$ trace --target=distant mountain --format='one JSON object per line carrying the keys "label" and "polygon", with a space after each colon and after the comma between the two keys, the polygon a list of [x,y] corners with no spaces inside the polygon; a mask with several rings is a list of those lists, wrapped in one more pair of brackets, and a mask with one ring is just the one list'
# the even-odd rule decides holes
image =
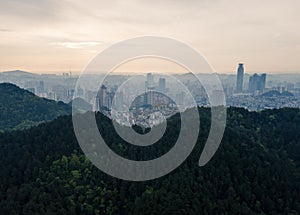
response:
{"label": "distant mountain", "polygon": [[0,83],[12,83],[22,87],[24,87],[27,82],[37,81],[41,80],[41,76],[38,74],[36,74],[24,71],[18,70],[12,70],[14,71],[10,71],[0,72]]}
{"label": "distant mountain", "polygon": [[39,97],[30,92],[20,88],[18,86],[8,83],[2,83],[0,86],[0,131],[3,130],[19,129],[26,128],[39,123],[52,120],[61,115],[71,114],[71,107],[63,102],[58,102]]}
{"label": "distant mountain", "polygon": [[2,74],[7,75],[22,76],[36,76],[37,74],[32,73],[20,70],[15,70],[11,71],[8,71],[2,72]]}

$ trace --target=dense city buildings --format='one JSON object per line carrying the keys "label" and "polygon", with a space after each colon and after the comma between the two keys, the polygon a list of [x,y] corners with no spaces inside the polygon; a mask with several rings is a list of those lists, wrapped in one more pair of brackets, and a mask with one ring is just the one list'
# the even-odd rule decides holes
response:
{"label": "dense city buildings", "polygon": [[[115,75],[107,78],[99,88],[99,81],[104,77],[97,75],[91,75],[87,77],[86,86],[79,86],[75,89],[77,77],[68,73],[61,75],[40,75],[19,71],[14,71],[0,74],[2,82],[9,82],[14,83],[41,97],[69,103],[75,97],[79,97],[83,99],[92,106],[94,111],[102,111],[109,115],[111,111],[118,111],[122,122],[133,122],[138,113],[141,114],[138,121],[142,124],[142,119],[148,120],[147,115],[151,113],[156,121],[158,116],[157,112],[164,112],[165,117],[171,115],[175,110],[172,102],[164,97],[173,98],[176,104],[184,109],[189,107],[187,97],[190,93],[198,106],[208,106],[216,101],[210,101],[205,90],[199,81],[191,74],[174,75],[173,80],[170,76],[148,73],[144,75],[139,75],[139,81],[133,84],[123,85],[126,80],[130,80],[133,76],[126,75]],[[300,74],[294,74],[285,75],[281,74],[255,74],[244,73],[244,65],[239,63],[237,75],[218,74],[220,78],[226,97],[226,106],[233,106],[242,107],[252,110],[260,110],[268,108],[293,107],[300,107]],[[188,92],[178,86],[178,80],[182,83]],[[129,109],[135,113],[128,114]],[[214,94],[221,95],[217,90]]]}

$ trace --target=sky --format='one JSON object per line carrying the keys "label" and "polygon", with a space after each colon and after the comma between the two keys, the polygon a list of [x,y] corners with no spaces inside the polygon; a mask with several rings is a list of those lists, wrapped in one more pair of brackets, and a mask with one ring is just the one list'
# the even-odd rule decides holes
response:
{"label": "sky", "polygon": [[[18,69],[38,73],[61,73],[69,71],[78,72],[82,71],[95,56],[102,50],[119,41],[139,36],[150,35],[174,38],[188,44],[203,54],[214,70],[219,73],[235,73],[239,62],[245,63],[245,70],[249,72],[268,72],[272,73],[287,72],[300,72],[300,0],[246,0],[193,0],[181,1],[177,0],[151,1],[142,0],[110,1],[89,0],[85,1],[73,0],[0,0],[0,71],[14,70]],[[134,66],[133,70],[139,70],[144,64]]]}

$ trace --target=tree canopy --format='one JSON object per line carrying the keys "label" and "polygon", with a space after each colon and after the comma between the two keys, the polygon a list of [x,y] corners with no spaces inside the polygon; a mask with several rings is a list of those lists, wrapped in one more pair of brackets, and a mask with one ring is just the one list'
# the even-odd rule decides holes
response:
{"label": "tree canopy", "polygon": [[33,125],[36,125],[41,122],[50,121],[61,115],[66,115],[71,113],[71,107],[63,102],[58,102],[43,98],[41,98],[26,90],[22,89],[15,85],[8,83],[0,83],[0,130],[10,130],[15,129],[15,130],[27,128]]}
{"label": "tree canopy", "polygon": [[[239,108],[229,108],[227,125],[221,145],[214,157],[206,166],[200,168],[197,162],[208,135],[210,124],[210,110],[206,108],[199,108],[201,123],[198,141],[192,153],[180,167],[166,176],[154,180],[143,182],[133,182],[116,179],[102,172],[92,165],[82,152],[76,140],[72,125],[72,120],[70,116],[62,116],[50,122],[41,124],[26,130],[0,133],[0,214],[163,214],[294,214],[299,214],[300,208],[300,132],[300,109],[291,109],[267,110],[259,112],[252,112]],[[117,135],[110,120],[100,113],[96,113],[98,128],[110,148],[119,154],[130,159],[141,160],[152,159],[166,153],[177,139],[177,133],[180,128],[180,116],[177,114],[168,119],[168,127],[164,136],[159,142],[145,148],[128,144]],[[141,133],[141,128],[134,128]]]}

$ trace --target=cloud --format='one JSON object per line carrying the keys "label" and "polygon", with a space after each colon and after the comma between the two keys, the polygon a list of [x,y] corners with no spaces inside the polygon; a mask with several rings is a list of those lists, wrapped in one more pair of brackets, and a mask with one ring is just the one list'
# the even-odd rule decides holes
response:
{"label": "cloud", "polygon": [[0,32],[12,32],[13,30],[12,29],[0,28]]}
{"label": "cloud", "polygon": [[[180,40],[189,44],[206,55],[213,67],[218,71],[230,71],[237,61],[245,61],[254,66],[250,69],[256,70],[260,69],[277,70],[278,66],[284,66],[290,70],[295,70],[294,65],[300,66],[299,61],[294,57],[300,55],[299,39],[300,31],[298,26],[299,17],[300,1],[294,0],[267,0],[263,1],[259,0],[198,0],[182,1],[168,0],[155,2],[143,0],[113,1],[115,2],[96,0],[77,1],[67,0],[0,0],[0,19],[2,23],[0,29],[0,59],[9,59],[13,67],[16,62],[14,54],[8,57],[7,53],[19,53],[19,59],[29,59],[28,65],[36,63],[35,54],[43,50],[43,55],[52,54],[51,66],[56,64],[55,57],[59,59],[57,52],[58,48],[61,55],[69,55],[75,51],[77,55],[72,57],[73,62],[84,65],[87,63],[75,49],[87,49],[87,53],[92,50],[97,50],[124,39],[145,35],[165,36]],[[46,55],[45,60],[51,58]]]}
{"label": "cloud", "polygon": [[59,13],[60,10],[62,5],[58,0],[30,0],[26,1],[18,0],[3,0],[5,1],[0,1],[0,7],[1,15],[6,17],[11,18],[6,20],[9,22],[12,18],[12,20],[26,21],[30,20],[36,22],[42,22],[46,20],[57,20],[57,18],[60,18]]}
{"label": "cloud", "polygon": [[53,44],[62,46],[66,48],[75,49],[80,49],[89,47],[94,46],[100,45],[101,44],[100,42],[92,41],[79,41],[75,42],[58,42]]}
{"label": "cloud", "polygon": [[90,47],[92,47],[104,44],[102,41],[94,40],[85,40],[84,35],[83,37],[75,38],[75,39],[70,37],[70,38],[66,36],[67,37],[57,36],[51,36],[44,33],[44,34],[41,35],[39,34],[35,36],[37,40],[41,41],[41,42],[50,44],[51,45],[55,45],[60,46],[71,49],[82,49]]}

